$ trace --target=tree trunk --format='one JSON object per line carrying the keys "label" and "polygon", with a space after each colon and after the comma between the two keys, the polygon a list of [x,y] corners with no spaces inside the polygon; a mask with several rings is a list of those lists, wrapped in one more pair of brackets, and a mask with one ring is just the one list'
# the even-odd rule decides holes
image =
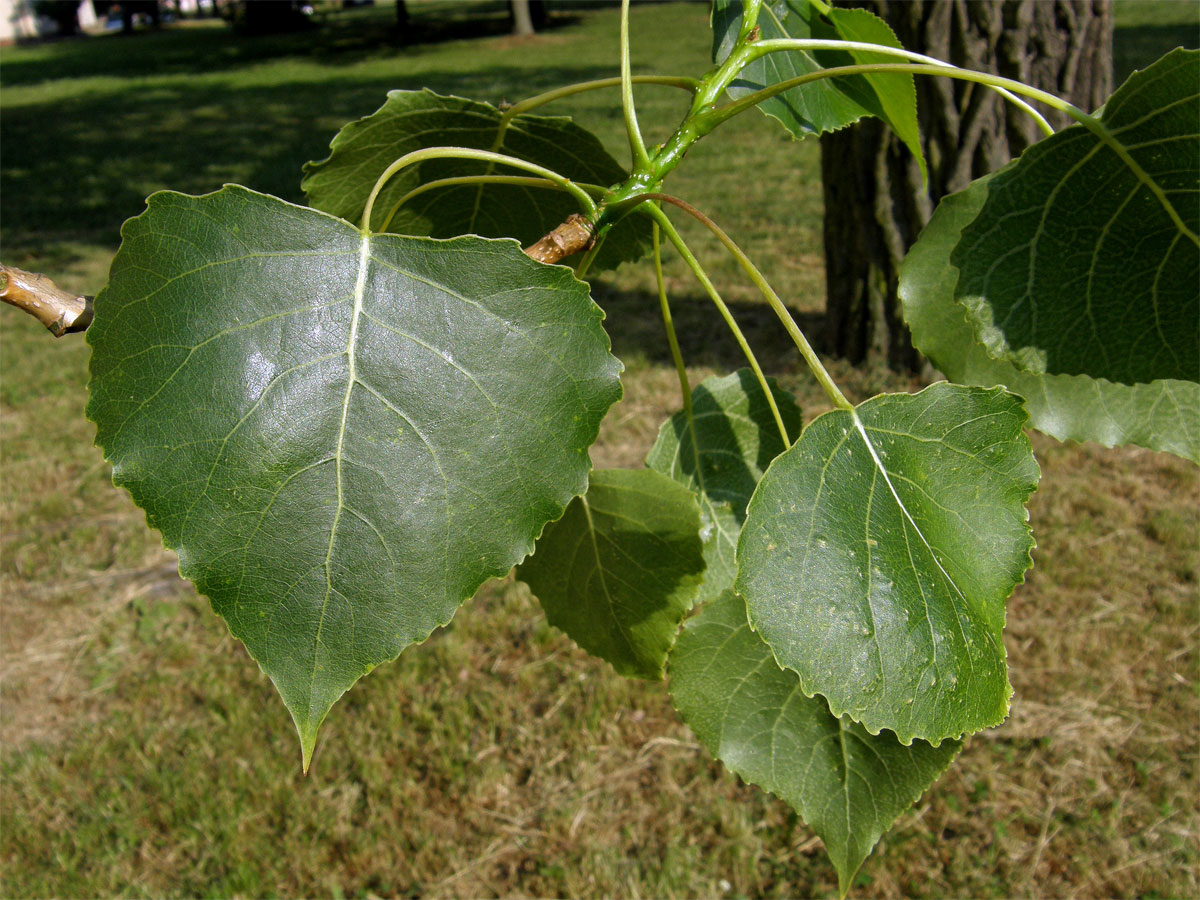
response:
{"label": "tree trunk", "polygon": [[530,11],[529,0],[510,0],[509,4],[513,22],[512,33],[518,36],[529,36],[535,33]]}
{"label": "tree trunk", "polygon": [[[930,181],[924,187],[914,158],[879,120],[871,119],[821,138],[825,209],[824,229],[827,293],[825,349],[855,363],[880,361],[898,370],[916,370],[921,364],[902,319],[897,293],[898,267],[941,197],[1000,167],[1040,137],[1032,119],[983,86],[945,78],[916,76],[918,111]],[[992,72],[1056,93],[1088,112],[1104,102],[1111,91],[1112,14],[1110,0],[856,0],[851,4],[869,8],[892,26],[903,46],[967,68]],[[1056,129],[1069,122],[1063,114],[1041,109]]]}

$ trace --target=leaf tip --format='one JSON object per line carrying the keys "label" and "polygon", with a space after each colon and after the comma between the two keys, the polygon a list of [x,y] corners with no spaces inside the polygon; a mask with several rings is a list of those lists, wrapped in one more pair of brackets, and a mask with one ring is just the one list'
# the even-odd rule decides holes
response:
{"label": "leaf tip", "polygon": [[304,723],[297,719],[295,722],[300,739],[302,758],[302,774],[308,776],[314,753],[317,736],[321,721],[310,719]]}

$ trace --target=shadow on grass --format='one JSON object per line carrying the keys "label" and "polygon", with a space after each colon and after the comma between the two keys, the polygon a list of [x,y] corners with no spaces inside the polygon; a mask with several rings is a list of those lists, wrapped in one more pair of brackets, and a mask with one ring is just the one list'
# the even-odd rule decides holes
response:
{"label": "shadow on grass", "polygon": [[53,242],[78,239],[116,248],[122,221],[143,211],[145,196],[162,188],[202,194],[232,182],[301,203],[301,168],[305,161],[327,157],[329,142],[342,123],[377,110],[389,89],[428,87],[436,91],[495,100],[519,82],[532,94],[558,84],[610,74],[600,67],[526,69],[518,67],[495,67],[468,72],[434,71],[406,78],[399,64],[395,76],[313,83],[304,80],[265,86],[215,86],[210,83],[151,85],[132,95],[125,92],[97,92],[66,100],[6,109],[0,143],[4,164],[0,179],[5,208],[0,233],[7,254],[32,253]]}
{"label": "shadow on grass", "polygon": [[[614,354],[628,364],[649,363],[672,369],[673,363],[661,321],[657,294],[646,291],[619,291],[600,281],[593,284],[593,297],[606,313],[605,326],[612,340]],[[706,367],[728,372],[748,365],[744,355],[723,321],[715,312],[711,301],[704,295],[672,293],[670,299],[673,319],[683,356],[689,366]],[[772,373],[791,371],[801,365],[795,346],[766,303],[726,302],[765,371]],[[824,313],[800,313],[793,310],[793,315],[818,352],[822,352],[819,339],[823,332]]]}
{"label": "shadow on grass", "polygon": [[[1173,23],[1157,25],[1137,25],[1120,27],[1114,30],[1113,45],[1113,66],[1114,86],[1119,86],[1136,69],[1142,69],[1176,47],[1197,48],[1200,44],[1200,11],[1195,16],[1196,21],[1189,25]],[[1193,5],[1192,10],[1200,10]]]}
{"label": "shadow on grass", "polygon": [[[247,35],[215,20],[128,34],[113,33],[41,44],[36,55],[26,55],[0,62],[0,79],[6,87],[30,86],[58,80],[110,75],[129,78],[231,71],[258,63],[298,56],[328,66],[346,66],[397,54],[409,59],[438,52],[438,45],[452,41],[502,37],[511,33],[511,22],[504,1],[466,4],[426,4],[413,7],[406,28],[398,29],[390,7],[341,13],[314,22],[312,28],[279,34]],[[579,22],[580,16],[561,11],[550,15],[539,33],[544,35]]]}

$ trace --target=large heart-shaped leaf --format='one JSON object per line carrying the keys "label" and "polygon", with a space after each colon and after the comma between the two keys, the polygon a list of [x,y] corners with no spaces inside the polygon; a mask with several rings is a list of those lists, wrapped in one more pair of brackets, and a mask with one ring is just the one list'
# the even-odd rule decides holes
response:
{"label": "large heart-shaped leaf", "polygon": [[180,558],[180,570],[204,593],[276,685],[296,722],[307,768],[319,726],[332,704],[361,676],[444,623],[486,578],[506,572],[532,549],[535,538],[587,484],[589,446],[621,387],[599,310],[569,270],[534,263],[513,242],[466,238],[449,241],[361,233],[334,217],[233,186],[203,197],[156,193],[143,215],[126,223],[109,284],[95,301],[89,411],[118,485],[126,487]]}
{"label": "large heart-shaped leaf", "polygon": [[[392,162],[411,151],[445,145],[501,152],[545,167],[573,180],[607,186],[625,180],[627,173],[605,150],[598,139],[566,117],[516,116],[501,135],[502,112],[490,104],[427,91],[390,91],[384,105],[373,114],[345,126],[332,140],[330,157],[306,164],[302,186],[312,206],[358,224],[375,181]],[[386,230],[393,233],[447,237],[465,234],[515,238],[528,246],[579,210],[571,197],[556,191],[503,185],[463,185],[432,190],[414,198],[399,209]],[[472,160],[446,159],[423,162],[395,173],[378,196],[372,211],[372,228],[379,231],[396,202],[415,187],[435,180],[483,173],[529,175],[523,171]],[[629,216],[611,230],[593,265],[608,268],[641,257],[649,248],[649,224],[643,217]]]}
{"label": "large heart-shaped leaf", "polygon": [[1176,454],[1200,463],[1200,386],[1196,382],[1164,379],[1134,386],[1084,376],[1040,375],[1022,371],[1008,361],[992,359],[972,335],[965,308],[956,301],[954,292],[959,273],[950,258],[964,226],[974,220],[987,197],[987,179],[979,180],[960,193],[944,198],[901,267],[899,293],[915,346],[953,381],[984,386],[1002,385],[1024,397],[1032,426],[1061,440],[1089,440],[1108,446],[1128,443]]}
{"label": "large heart-shaped leaf", "polygon": [[[925,163],[921,144],[913,76],[901,73],[874,73],[869,75],[822,79],[791,89],[764,102],[758,107],[797,138],[841,129],[865,116],[876,116],[887,123],[916,157],[924,173]],[[761,40],[792,38],[853,41],[903,49],[890,26],[867,10],[834,8],[821,15],[808,0],[763,0],[757,21]],[[823,69],[856,64],[902,62],[894,56],[864,51],[794,51],[770,53],[746,66],[727,90],[734,99],[775,84]],[[714,61],[722,62],[730,55],[737,41],[743,17],[742,0],[715,0],[712,15]]]}
{"label": "large heart-shaped leaf", "polygon": [[765,642],[748,627],[743,599],[729,591],[688,621],[670,656],[670,690],[677,709],[705,747],[740,777],[776,795],[792,806],[822,839],[838,874],[842,896],[847,893],[854,875],[883,833],[944,772],[961,748],[959,741],[945,740],[937,748],[921,740],[905,747],[888,731],[873,735],[847,717],[833,717],[824,698],[805,696],[794,673],[779,668]]}
{"label": "large heart-shaped leaf", "polygon": [[538,597],[550,621],[588,651],[608,661],[622,675],[660,680],[668,651],[675,641],[681,620],[692,607],[705,570],[700,537],[700,514],[694,494],[668,477],[651,470],[607,469],[593,472],[586,495],[574,500],[559,520],[547,526],[532,556],[518,568],[518,575]]}
{"label": "large heart-shaped leaf", "polygon": [[1175,50],[1142,72],[1135,72],[1104,106],[1096,131],[1077,124],[1039,143],[987,182],[985,199],[975,220],[965,226],[949,261],[960,271],[954,297],[968,310],[974,332],[991,356],[1032,374],[1086,375],[1128,385],[1166,379],[1200,381],[1200,93],[1200,51]]}
{"label": "large heart-shaped leaf", "polygon": [[836,410],[815,419],[794,446],[770,465],[750,503],[739,543],[736,589],[745,597],[752,626],[762,635],[781,664],[797,672],[805,695],[823,694],[835,716],[848,715],[874,733],[887,727],[906,745],[916,737],[936,743],[1000,723],[1007,713],[1010,691],[1002,633],[1007,598],[1030,565],[1032,542],[1024,504],[1035,488],[1039,472],[1023,429],[1026,418],[1019,398],[1005,392],[938,383],[916,394],[880,395],[852,411]]}
{"label": "large heart-shaped leaf", "polygon": [[[662,427],[646,462],[647,466],[667,475],[696,492],[700,502],[706,574],[698,602],[712,601],[732,585],[736,572],[735,552],[746,507],[763,472],[774,458],[786,449],[765,395],[750,369],[743,369],[726,376],[708,378],[692,391],[694,432],[682,410],[674,414]],[[776,404],[792,440],[799,435],[802,416],[793,396],[768,379]]]}

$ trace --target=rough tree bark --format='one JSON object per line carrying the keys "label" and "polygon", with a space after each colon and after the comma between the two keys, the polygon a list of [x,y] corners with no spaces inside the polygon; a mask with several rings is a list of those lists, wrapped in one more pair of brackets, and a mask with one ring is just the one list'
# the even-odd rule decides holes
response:
{"label": "rough tree bark", "polygon": [[[930,183],[924,187],[914,158],[878,120],[866,120],[853,127],[821,138],[825,209],[824,231],[827,289],[826,350],[854,362],[881,361],[898,370],[915,370],[922,364],[901,317],[896,285],[899,264],[942,196],[964,188],[970,181],[1002,166],[1041,136],[1034,122],[990,90],[968,82],[918,76],[916,80],[919,113]],[[1110,0],[855,0],[850,5],[867,7],[889,23],[905,47],[969,68],[993,72],[1050,91],[1091,112],[1111,93],[1112,14]],[[1056,128],[1067,124],[1064,115],[1046,116]]]}

